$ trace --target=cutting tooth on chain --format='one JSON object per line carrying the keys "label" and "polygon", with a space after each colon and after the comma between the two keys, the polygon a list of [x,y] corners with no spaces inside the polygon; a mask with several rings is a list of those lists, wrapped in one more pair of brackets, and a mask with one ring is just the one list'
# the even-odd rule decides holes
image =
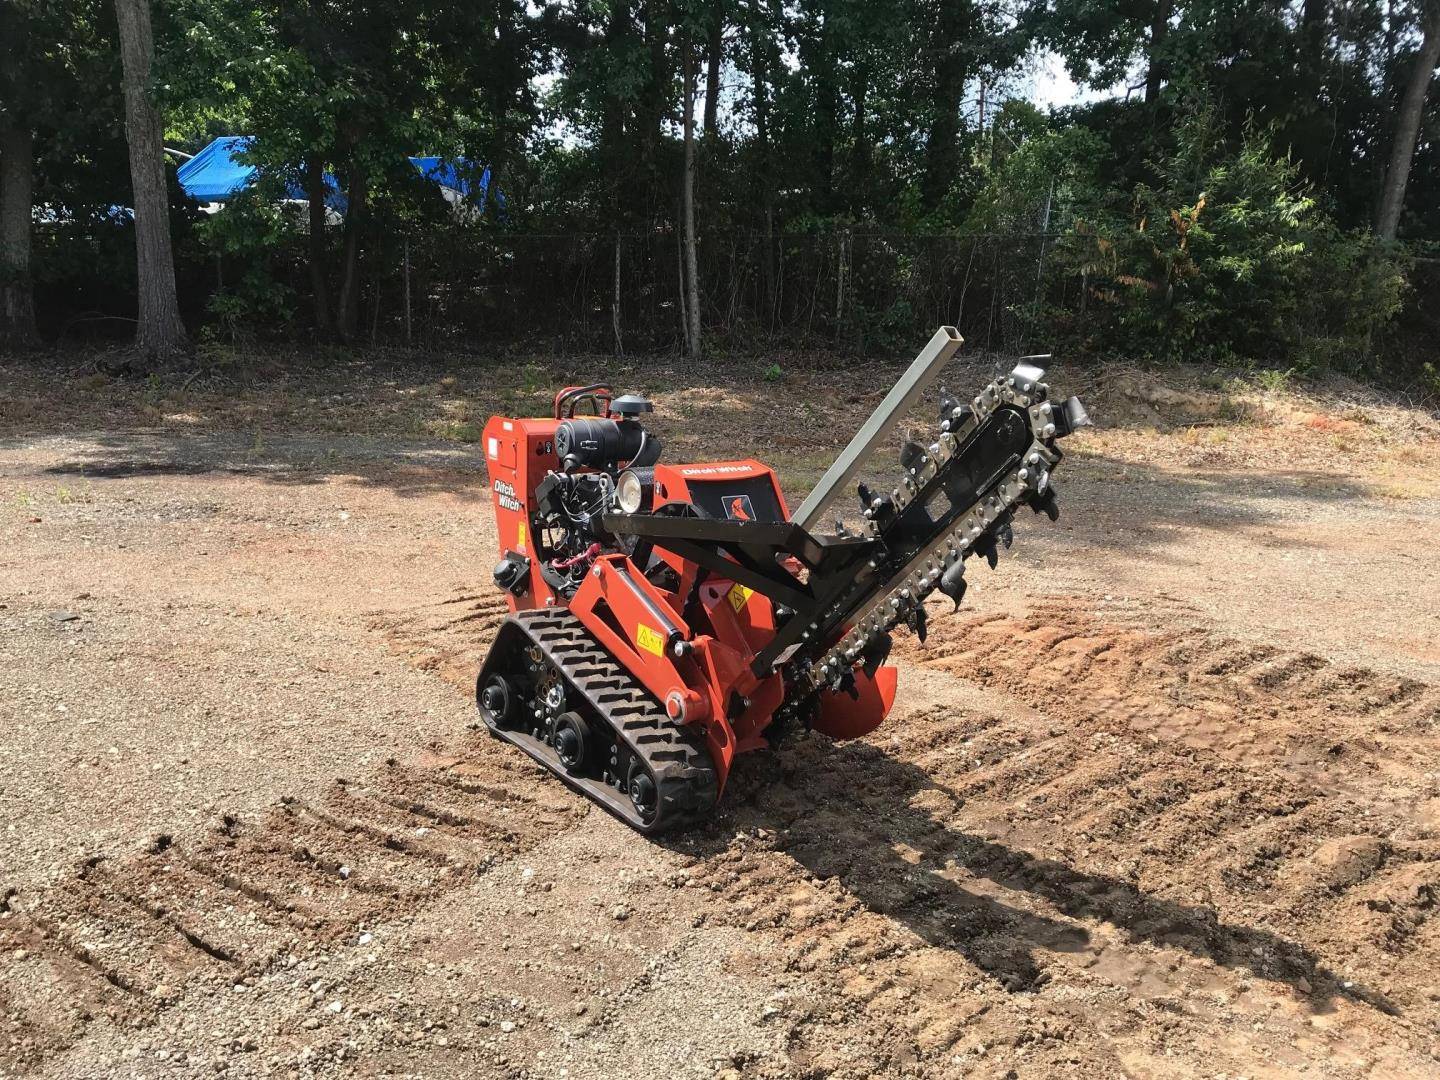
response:
{"label": "cutting tooth on chain", "polygon": [[984,557],[992,570],[998,566],[998,554],[996,542],[994,535],[990,533],[984,533],[976,542],[974,546],[976,553]]}
{"label": "cutting tooth on chain", "polygon": [[957,558],[952,565],[945,570],[938,583],[939,590],[945,595],[953,600],[954,604],[952,611],[958,610],[967,588],[967,583],[965,579],[965,567],[963,558]]}
{"label": "cutting tooth on chain", "polygon": [[955,411],[962,407],[959,399],[955,397],[942,385],[939,394],[939,420],[941,424],[942,430],[949,430],[948,426],[953,420]]}

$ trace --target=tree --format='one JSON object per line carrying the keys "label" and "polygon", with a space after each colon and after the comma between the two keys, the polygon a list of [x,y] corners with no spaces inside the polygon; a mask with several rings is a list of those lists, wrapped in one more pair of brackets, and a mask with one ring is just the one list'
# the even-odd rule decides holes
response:
{"label": "tree", "polygon": [[751,183],[760,224],[760,315],[767,323],[772,317],[776,286],[775,248],[775,163],[771,127],[773,100],[781,62],[777,43],[779,20],[776,8],[780,0],[751,0],[744,10],[746,43],[743,62],[747,65],[751,86],[751,124],[753,131],[751,142],[755,161]]}
{"label": "tree", "polygon": [[1392,241],[1396,238],[1412,162],[1417,143],[1428,89],[1440,57],[1440,2],[1431,0],[1430,10],[1424,13],[1422,25],[1423,36],[1397,117],[1376,220],[1376,234],[1381,240]]}
{"label": "tree", "polygon": [[[1061,0],[1048,4],[1042,1],[1030,15],[1041,40],[1056,50],[1064,59],[1071,76],[1080,84],[1103,89],[1126,77],[1137,60],[1144,63],[1144,101],[1148,106],[1157,103],[1166,76],[1167,54],[1171,49],[1171,23],[1177,14],[1175,0]],[[1184,7],[1178,13],[1184,21]]]}
{"label": "tree", "polygon": [[840,98],[838,78],[836,9],[844,0],[803,0],[799,6],[799,54],[801,65],[797,86],[803,98],[808,155],[804,153],[805,145],[794,147],[801,152],[800,161],[808,160],[809,170],[805,185],[809,190],[809,200],[817,214],[828,215],[834,212],[835,161],[839,122]]}
{"label": "tree", "polygon": [[316,332],[323,339],[331,337],[336,329],[329,297],[329,279],[327,269],[326,227],[328,222],[327,187],[324,162],[317,147],[304,163],[305,190],[307,201],[307,245],[308,269],[312,293],[313,317]]}
{"label": "tree", "polygon": [[162,362],[183,354],[189,346],[178,304],[171,239],[161,114],[152,96],[151,73],[154,51],[149,0],[115,0],[123,71],[123,84],[135,227],[138,305],[138,323],[134,346],[144,362]]}
{"label": "tree", "polygon": [[[254,7],[266,32],[262,48],[231,47],[252,104],[250,120],[256,140],[249,158],[276,179],[302,171],[310,204],[309,261],[316,324],[323,335],[333,330],[342,340],[355,341],[359,334],[363,259],[381,237],[401,227],[396,211],[415,207],[414,176],[406,157],[419,153],[490,160],[492,187],[514,162],[539,112],[531,88],[535,52],[531,17],[518,2],[479,5],[459,0],[308,0],[303,6],[282,0],[262,0]],[[344,194],[337,287],[332,305],[329,300],[329,248],[316,193],[326,186],[327,167]]]}
{"label": "tree", "polygon": [[[578,333],[603,332],[631,349],[672,344],[699,353],[709,310],[712,325],[810,326],[831,296],[860,342],[909,334],[921,313],[949,311],[945,276],[961,265],[960,300],[986,274],[992,297],[1023,292],[1029,309],[1109,304],[1138,317],[1145,296],[1095,292],[1099,271],[1057,284],[1027,258],[1037,246],[1053,264],[1056,248],[1019,241],[1013,271],[1023,288],[1002,290],[974,256],[974,241],[1063,228],[1081,174],[1136,249],[1164,223],[1127,213],[1138,190],[1160,191],[1163,163],[1182,161],[1206,178],[1241,163],[1251,120],[1357,252],[1371,252],[1376,231],[1424,242],[1440,235],[1440,126],[1424,114],[1435,38],[1417,6],[1440,0],[1295,0],[1290,4],[1187,0],[580,0],[557,6],[498,0],[169,0],[153,6],[153,72],[125,80],[127,92],[164,87],[166,137],[191,150],[220,132],[255,134],[245,160],[259,169],[255,242],[213,218],[197,239],[225,260],[211,310],[235,314],[246,282],[271,285],[270,297],[310,294],[318,334],[354,341],[379,322],[404,242],[422,223],[463,249],[474,233],[508,233],[519,273],[505,277],[507,297],[551,277],[545,258],[574,288]],[[130,252],[121,278],[112,267],[130,232],[111,223],[109,207],[134,204],[143,234],[162,217],[140,192],[115,191],[117,118],[96,118],[95,102],[119,102],[111,10],[138,9],[139,0],[4,0],[0,13],[29,12],[29,42],[3,28],[0,188],[5,267],[22,264],[28,201],[54,209],[59,225],[36,233],[32,273],[42,323],[55,302],[110,310],[94,280],[129,281]],[[486,163],[505,198],[459,221],[404,160],[419,153]],[[1048,113],[1022,108],[1028,73],[1021,57],[1039,40],[1057,49],[1076,78],[1105,97]],[[1204,110],[1212,136],[1202,153],[1176,157],[1185,122]],[[181,204],[171,196],[172,238],[185,295],[191,294]],[[447,311],[484,311],[499,294],[476,288]],[[289,301],[250,307],[257,319],[294,317]],[[1209,202],[1188,242],[1197,245],[1218,214]],[[527,234],[575,235],[575,244],[530,243]],[[457,266],[441,242],[421,264]],[[111,261],[99,272],[84,245],[98,241]],[[21,296],[24,273],[6,272],[6,296]],[[26,200],[20,166],[31,158],[34,196]],[[309,198],[308,216],[283,205],[298,196]],[[151,122],[151,179],[161,154]],[[1177,213],[1200,198],[1177,189]],[[14,84],[54,88],[49,101]]]}
{"label": "tree", "polygon": [[0,4],[0,348],[22,348],[34,345],[38,339],[34,315],[31,262],[32,201],[34,160],[32,123],[21,106],[21,90],[26,82],[25,59],[30,49],[25,14],[17,3]]}
{"label": "tree", "polygon": [[[1177,126],[1174,151],[1151,162],[1155,183],[1140,183],[1126,196],[1095,184],[1093,170],[1065,179],[1062,162],[1094,159],[1097,146],[1048,132],[1026,141],[994,179],[993,210],[1023,207],[1056,175],[1068,189],[1051,271],[1080,278],[1091,302],[1085,318],[1071,325],[1078,334],[1101,335],[1109,347],[1136,356],[1233,359],[1286,356],[1297,362],[1363,362],[1372,332],[1394,316],[1402,292],[1398,260],[1384,258],[1367,236],[1339,231],[1290,158],[1275,152],[1269,133],[1252,127],[1235,148],[1228,145],[1221,116],[1200,105]],[[1029,190],[1030,200],[1014,200],[1014,193]]]}
{"label": "tree", "polygon": [[934,60],[933,84],[925,154],[925,168],[921,186],[922,205],[929,211],[936,208],[955,177],[960,156],[959,135],[960,111],[967,72],[967,39],[972,31],[974,13],[970,0],[939,0],[939,9],[931,49]]}
{"label": "tree", "polygon": [[724,38],[726,19],[726,5],[722,2],[715,2],[710,5],[709,17],[709,31],[706,60],[706,93],[703,126],[703,132],[706,140],[713,140],[718,134],[718,111],[721,82],[721,71],[724,55]]}
{"label": "tree", "polygon": [[[922,141],[922,169],[918,185],[919,203],[924,215],[933,217],[964,179],[971,161],[962,120],[969,86],[983,87],[1012,66],[1029,45],[1028,28],[1014,26],[1005,9],[989,0],[911,0],[915,20],[926,29],[920,41],[918,74],[902,83],[901,108],[913,118],[916,138]],[[901,19],[900,13],[886,18],[869,8],[866,15],[875,21],[864,34],[867,40],[882,38]],[[946,218],[963,212],[964,206],[946,205]]]}
{"label": "tree", "polygon": [[684,159],[682,185],[683,241],[685,273],[685,339],[687,355],[698,359],[702,353],[701,324],[695,225],[695,175],[696,169],[695,124],[695,55],[689,32],[681,38],[682,60],[683,129]]}

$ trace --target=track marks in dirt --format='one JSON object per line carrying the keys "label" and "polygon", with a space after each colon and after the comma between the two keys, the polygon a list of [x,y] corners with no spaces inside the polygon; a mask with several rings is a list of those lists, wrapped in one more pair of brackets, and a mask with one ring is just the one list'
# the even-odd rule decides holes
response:
{"label": "track marks in dirt", "polygon": [[[1114,622],[1097,617],[1086,600],[1065,599],[1039,605],[1028,619],[984,618],[952,622],[940,633],[935,653],[914,652],[917,660],[1026,700],[1038,718],[1011,723],[1031,733],[1025,750],[999,765],[958,771],[932,756],[929,771],[998,837],[1083,859],[1099,856],[1146,881],[1232,904],[1277,927],[1299,927],[1336,964],[1369,955],[1377,983],[1389,982],[1381,956],[1392,932],[1364,913],[1378,907],[1396,908],[1403,933],[1424,933],[1437,885],[1437,833],[1417,811],[1438,793],[1440,690],[1427,684],[1366,669],[1334,666],[1314,655],[1183,631],[1149,631],[1136,619]],[[1394,874],[1407,883],[1393,900],[1364,898],[1365,882],[1375,874]],[[932,714],[903,725],[924,731],[946,723]],[[1030,749],[1046,763],[1038,769],[1024,760]],[[1348,935],[1328,932],[1337,921],[1352,928]]]}
{"label": "track marks in dirt", "polygon": [[[993,711],[938,704],[899,711],[868,740],[843,745],[801,737],[768,760],[743,760],[727,794],[727,839],[698,842],[689,875],[711,920],[772,938],[779,962],[829,988],[828,1003],[797,1025],[791,1041],[795,1062],[815,1072],[859,1076],[898,1068],[982,1067],[981,1047],[1010,1046],[1043,1074],[1068,1069],[1105,1074],[1157,1053],[1193,1072],[1252,1068],[1257,1046],[1296,1066],[1319,1063],[1335,1043],[1310,1025],[1312,1014],[1345,1010],[1348,1046],[1393,1055],[1418,1076],[1433,1065],[1420,1018],[1434,1011],[1427,962],[1440,939],[1433,913],[1440,893],[1440,833],[1416,812],[1440,795],[1434,687],[1367,671],[1335,667],[1312,655],[1142,625],[1139,612],[1117,621],[1095,617],[1085,601],[1049,603],[1025,619],[991,615],[951,624],[924,650],[906,645],[901,655],[987,687]],[[1217,1049],[1237,1027],[1256,1034],[1232,1045],[1233,1060]]]}
{"label": "track marks in dirt", "polygon": [[75,1042],[98,1016],[129,1027],[151,1024],[174,1002],[205,987],[219,991],[300,957],[312,956],[396,916],[409,915],[485,871],[496,861],[527,849],[575,822],[586,808],[536,780],[534,769],[503,762],[470,766],[468,755],[408,766],[392,763],[360,782],[337,781],[317,800],[285,799],[255,823],[226,818],[195,839],[154,838],[144,850],[124,859],[89,859],[50,889],[6,893],[0,921],[0,1068],[30,1069]]}
{"label": "track marks in dirt", "polygon": [[[1434,865],[1415,861],[1416,850],[1387,846],[1400,880],[1368,883],[1373,860],[1346,879],[1292,892],[1281,879],[1304,855],[1265,866],[1266,887],[1226,877],[1231,844],[1240,843],[1239,861],[1289,842],[1306,852],[1305,801],[1285,787],[1262,797],[1263,782],[1240,786],[1241,815],[1209,815],[1220,787],[1241,782],[1241,776],[1207,777],[1192,797],[1180,789],[1183,768],[1143,770],[1132,787],[1164,794],[1106,822],[1110,840],[1083,839],[1065,856],[1066,828],[1012,827],[989,800],[968,801],[922,770],[864,743],[835,747],[818,740],[799,740],[774,763],[735,785],[731,840],[699,843],[686,877],[711,921],[772,939],[777,965],[829,991],[791,1033],[795,1060],[819,1075],[860,1076],[912,1067],[943,1071],[958,1059],[971,1069],[988,1050],[1007,1044],[1043,1075],[1076,1068],[1089,1076],[1118,1070],[1130,1012],[1176,1014],[1166,1023],[1172,1049],[1189,1048],[1193,1070],[1204,1068],[1208,1044],[1235,1025],[1265,1025],[1279,1047],[1309,1031],[1307,1016],[1344,1005],[1365,1018],[1347,1037],[1391,1043],[1424,1056],[1423,1038],[1395,1026],[1394,1014],[1422,1008],[1428,982],[1421,970],[1390,978],[1396,928],[1373,910],[1371,891],[1405,900],[1401,932],[1430,933],[1423,909],[1435,896]],[[1189,834],[1185,854],[1140,850],[1146,835]],[[1243,837],[1254,816],[1271,814],[1291,836]],[[1075,808],[1080,818],[1096,817],[1107,794],[1097,790]]]}
{"label": "track marks in dirt", "polygon": [[370,618],[370,628],[381,633],[391,648],[421,670],[433,671],[449,683],[469,693],[473,693],[475,677],[494,637],[495,630],[509,611],[503,593],[492,590],[481,594],[461,592],[447,600],[397,612],[377,613]]}
{"label": "track marks in dirt", "polygon": [[1078,714],[1089,720],[1115,719],[1134,731],[1149,732],[1231,756],[1253,753],[1258,735],[1275,744],[1292,734],[1315,739],[1325,731],[1360,742],[1375,735],[1429,736],[1440,730],[1440,689],[1412,679],[1361,668],[1336,666],[1312,654],[1223,638],[1197,630],[1158,631],[1144,624],[1141,612],[1102,617],[1092,600],[1061,597],[1038,604],[1027,618],[987,615],[933,621],[928,645],[901,649],[906,658],[1000,689],[1065,720]]}
{"label": "track marks in dirt", "polygon": [[[935,817],[908,804],[915,791],[892,786],[899,777],[872,746],[839,748],[814,738],[791,744],[778,760],[752,767],[732,792],[734,838],[717,849],[700,846],[685,881],[698,890],[709,920],[773,938],[777,965],[828,991],[790,1033],[792,1061],[803,1074],[847,1077],[943,1067],[982,1044],[1025,1043],[1034,1066],[1068,1064],[1076,1053],[1065,1039],[1073,1024],[1066,1015],[1042,1005],[1033,994],[1051,981],[1057,956],[1086,950],[1091,935],[1077,921],[974,871],[972,864],[985,847],[977,837],[953,834]],[[1115,1067],[1109,1055],[1090,1047],[1082,1056],[1094,1068]]]}

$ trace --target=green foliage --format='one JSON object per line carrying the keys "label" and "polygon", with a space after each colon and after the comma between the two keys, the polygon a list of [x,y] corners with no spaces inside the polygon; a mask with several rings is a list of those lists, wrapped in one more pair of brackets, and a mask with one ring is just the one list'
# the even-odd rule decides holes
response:
{"label": "green foliage", "polygon": [[296,306],[294,293],[275,264],[288,258],[297,261],[301,234],[296,206],[275,200],[272,192],[261,186],[229,202],[224,211],[207,218],[197,229],[199,245],[213,253],[223,283],[211,294],[207,306],[209,336],[234,346],[253,340],[259,333],[284,328],[294,316]]}
{"label": "green foliage", "polygon": [[1266,391],[1278,393],[1288,388],[1295,373],[1295,368],[1281,370],[1270,368],[1262,368],[1254,372],[1253,377],[1256,384]]}
{"label": "green foliage", "polygon": [[1425,395],[1434,401],[1440,401],[1440,369],[1432,362],[1426,361],[1421,364],[1419,381]]}
{"label": "green foliage", "polygon": [[[942,321],[974,321],[992,348],[1073,346],[1146,358],[1249,359],[1268,371],[1330,365],[1377,372],[1414,268],[1366,238],[1401,88],[1415,60],[1419,3],[1248,5],[1205,0],[1057,0],[1009,5],[986,0],[762,0],[728,3],[581,0],[561,5],[423,0],[171,0],[155,6],[155,85],[170,145],[196,151],[215,135],[249,133],[264,190],[187,233],[195,208],[172,194],[186,313],[231,347],[260,333],[298,333],[314,311],[321,341],[336,329],[351,342],[398,331],[402,250],[429,276],[413,295],[415,322],[441,312],[456,338],[496,325],[535,326],[565,301],[589,344],[609,345],[612,306],[652,331],[624,330],[625,348],[665,347],[674,331],[682,65],[687,54],[722,78],[719,124],[700,138],[697,194],[703,311],[711,337],[898,352]],[[122,217],[107,214],[130,203],[111,0],[6,0],[0,11],[0,114],[35,131],[36,201],[56,218],[36,234],[34,280],[51,327],[133,316],[133,237]],[[508,208],[455,216],[405,162],[415,152],[489,163]],[[1404,235],[1411,246],[1440,229],[1440,135],[1429,121],[1412,167]],[[276,208],[304,179],[309,165],[323,168],[349,198],[349,211],[313,248],[300,220]],[[1021,99],[1038,45],[1055,49],[1076,80],[1108,97],[1048,115]],[[621,304],[614,306],[610,237],[626,250]]]}
{"label": "green foliage", "polygon": [[1102,140],[1092,131],[1080,126],[1057,126],[1027,102],[1006,102],[996,119],[990,147],[977,166],[985,182],[975,197],[965,222],[966,231],[978,233],[1032,233],[1053,231],[1059,223],[1069,221],[1080,208],[1092,206],[1101,195],[1099,173],[1105,150]]}
{"label": "green foliage", "polygon": [[1341,231],[1317,203],[1293,162],[1274,153],[1268,135],[1252,128],[1234,150],[1222,143],[1211,110],[1200,108],[1178,128],[1175,151],[1151,163],[1155,182],[1139,184],[1126,200],[1105,193],[1091,207],[1077,207],[1074,220],[1054,252],[1052,274],[1079,281],[1083,299],[1072,315],[1055,317],[1075,341],[1093,349],[1155,359],[1288,361],[1307,366],[1360,365],[1375,334],[1398,310],[1404,278],[1396,261],[1363,236]]}
{"label": "green foliage", "polygon": [[845,339],[852,343],[858,353],[902,353],[913,347],[916,335],[917,321],[914,305],[904,294],[909,260],[901,259],[886,264],[894,281],[902,290],[901,295],[886,304],[876,304],[866,298],[863,291],[856,298],[847,313],[842,329]]}

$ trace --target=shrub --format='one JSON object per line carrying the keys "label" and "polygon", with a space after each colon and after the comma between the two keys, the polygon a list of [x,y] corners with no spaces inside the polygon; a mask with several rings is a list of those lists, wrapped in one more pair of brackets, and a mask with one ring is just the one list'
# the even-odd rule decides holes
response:
{"label": "shrub", "polygon": [[1162,360],[1260,361],[1269,366],[1363,366],[1375,335],[1399,310],[1404,280],[1402,263],[1363,234],[1341,232],[1299,179],[1297,166],[1272,151],[1268,137],[1252,128],[1237,149],[1222,146],[1213,114],[1202,107],[1177,129],[1175,151],[1151,165],[1157,181],[1139,185],[1123,207],[1103,198],[1076,215],[1056,249],[1051,272],[1057,278],[1081,281],[1081,302],[1054,319],[1072,340],[1090,348]]}
{"label": "shrub", "polygon": [[263,331],[277,330],[289,322],[295,312],[295,291],[285,282],[295,274],[284,272],[284,265],[299,261],[299,247],[303,240],[298,219],[299,211],[294,205],[276,201],[254,188],[231,200],[224,209],[204,221],[197,229],[199,243],[221,261],[225,281],[211,295],[205,307],[209,320],[205,333],[236,345],[251,340]]}

